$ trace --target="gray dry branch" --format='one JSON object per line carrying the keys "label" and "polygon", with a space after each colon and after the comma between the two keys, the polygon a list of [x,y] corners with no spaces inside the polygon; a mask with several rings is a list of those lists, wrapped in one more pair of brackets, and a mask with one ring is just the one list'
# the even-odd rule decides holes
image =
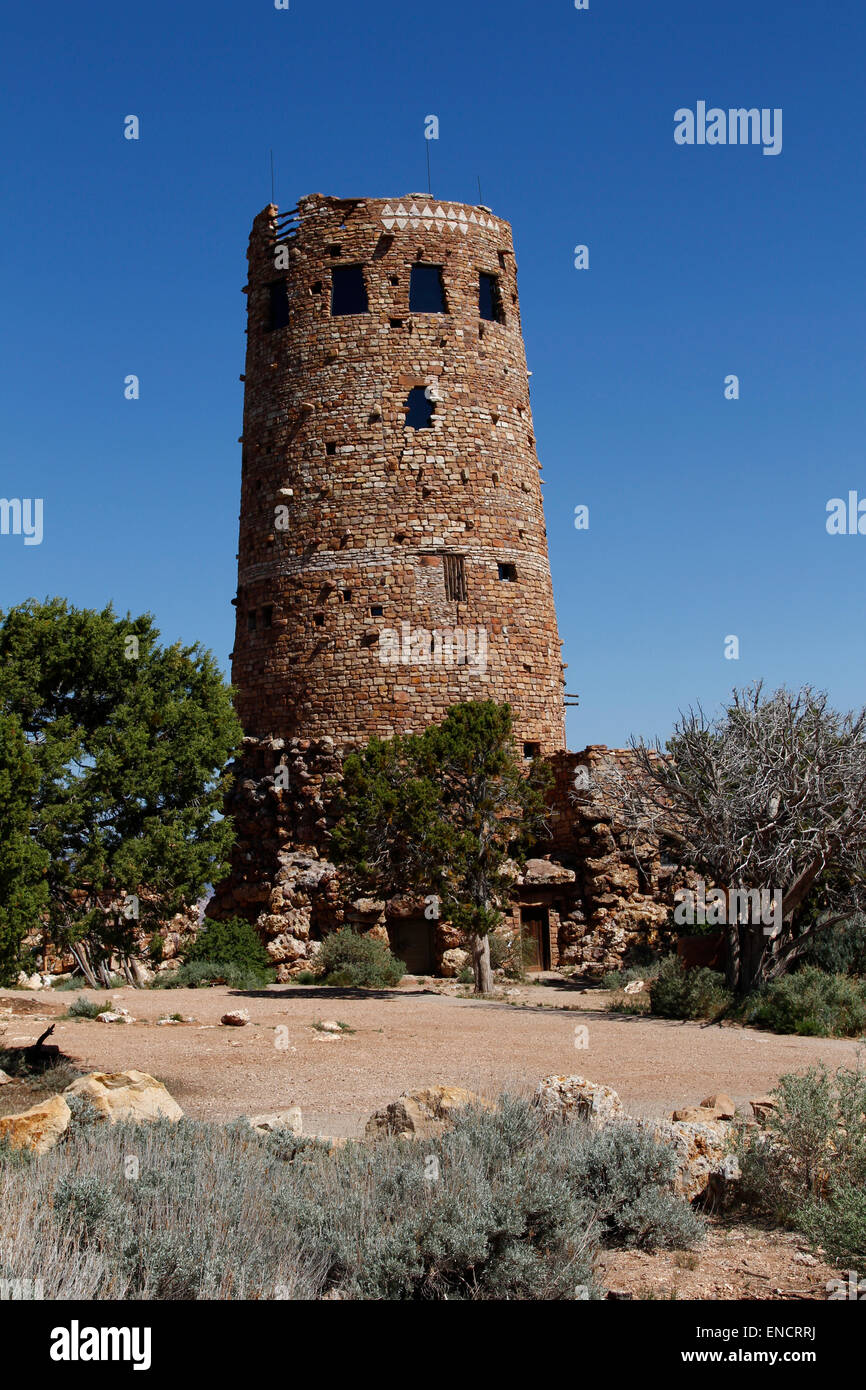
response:
{"label": "gray dry branch", "polygon": [[795,693],[782,688],[766,698],[761,683],[733,692],[730,705],[711,720],[699,706],[681,715],[663,754],[642,740],[632,740],[632,764],[600,769],[596,781],[633,835],[667,840],[676,846],[681,860],[726,889],[779,889],[782,893],[782,928],[772,937],[750,923],[728,924],[728,984],[741,994],[786,973],[817,932],[851,917],[866,901],[866,710],[841,714],[829,708],[827,695],[807,686]]}

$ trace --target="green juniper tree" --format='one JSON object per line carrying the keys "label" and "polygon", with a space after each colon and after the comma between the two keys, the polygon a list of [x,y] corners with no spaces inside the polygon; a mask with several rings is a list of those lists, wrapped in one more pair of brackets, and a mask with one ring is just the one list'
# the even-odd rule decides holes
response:
{"label": "green juniper tree", "polygon": [[[241,739],[230,693],[211,654],[197,646],[160,648],[151,616],[118,618],[110,606],[101,611],[79,610],[58,598],[40,603],[33,599],[0,615],[0,717],[20,730],[33,773],[27,791],[30,840],[42,871],[39,896],[25,907],[29,927],[42,924],[49,940],[73,953],[90,984],[107,981],[109,956],[119,954],[133,980],[131,961],[137,928],[148,930],[196,899],[223,868],[232,837],[232,825],[220,816],[227,778],[225,765]],[[28,866],[23,862],[6,887],[16,901],[25,901]]]}
{"label": "green juniper tree", "polygon": [[47,868],[49,860],[46,852],[31,838],[32,805],[39,783],[38,769],[19,724],[14,717],[0,713],[0,984],[9,984],[17,977],[21,944],[27,929],[37,926],[48,902]]}
{"label": "green juniper tree", "polygon": [[493,987],[488,935],[500,923],[513,879],[513,863],[522,862],[534,834],[543,827],[544,793],[551,777],[548,767],[537,760],[527,773],[515,750],[510,706],[487,701],[456,705],[442,723],[414,736],[397,736],[389,740],[372,739],[363,751],[346,758],[339,822],[333,831],[332,852],[359,888],[393,894],[411,891],[438,896],[441,915],[464,933],[471,947],[476,993],[489,993]]}

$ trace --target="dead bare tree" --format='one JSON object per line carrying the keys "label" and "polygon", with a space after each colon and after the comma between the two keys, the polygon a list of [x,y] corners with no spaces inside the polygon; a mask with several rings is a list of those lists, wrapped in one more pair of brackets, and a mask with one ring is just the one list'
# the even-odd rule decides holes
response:
{"label": "dead bare tree", "polygon": [[728,983],[740,995],[786,973],[819,931],[850,918],[866,904],[866,710],[842,714],[830,709],[827,695],[806,686],[796,693],[781,689],[765,698],[761,682],[733,693],[730,705],[712,720],[698,707],[680,715],[664,753],[640,739],[631,740],[632,758],[625,764],[600,770],[597,779],[621,822],[635,833],[666,838],[677,846],[683,862],[727,890],[780,890],[782,928],[768,937],[759,922],[727,921]]}

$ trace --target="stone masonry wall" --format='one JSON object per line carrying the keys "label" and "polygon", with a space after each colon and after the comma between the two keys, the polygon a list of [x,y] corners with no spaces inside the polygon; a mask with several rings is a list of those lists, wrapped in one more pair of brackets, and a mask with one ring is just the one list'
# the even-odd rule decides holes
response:
{"label": "stone masonry wall", "polygon": [[[284,980],[313,963],[322,938],[345,923],[388,940],[396,920],[423,915],[424,902],[400,895],[387,902],[364,898],[351,900],[342,892],[339,869],[328,858],[333,799],[345,749],[325,735],[319,739],[246,738],[226,811],[235,817],[238,836],[230,878],[220,886],[207,912],[215,918],[239,914],[258,924],[279,977]],[[556,778],[550,797],[549,832],[517,878],[503,929],[515,934],[521,930],[521,910],[541,905],[549,912],[551,966],[566,965],[591,978],[618,967],[638,948],[670,946],[674,939],[667,926],[675,889],[687,881],[662,846],[653,841],[633,845],[612,809],[593,787],[593,774],[604,761],[628,759],[629,751],[593,746],[580,753],[558,753],[550,759]],[[448,923],[433,922],[434,971],[450,975],[462,942]]]}
{"label": "stone masonry wall", "polygon": [[[248,314],[236,632],[232,669],[243,727],[249,736],[354,739],[424,728],[466,698],[510,701],[518,738],[546,753],[564,747],[563,668],[554,607],[510,226],[483,209],[411,195],[400,200],[344,199],[312,195],[283,217],[271,205],[255,218],[249,247]],[[412,264],[440,267],[447,312],[411,312],[409,299]],[[361,266],[369,311],[333,316],[331,297],[335,270]],[[448,648],[423,634],[463,632],[475,640],[484,630],[485,661],[450,663]],[[406,426],[407,401],[413,389],[435,397],[429,429]],[[480,274],[495,276],[501,323],[480,316]],[[448,597],[445,556],[462,563],[466,586]],[[398,661],[382,664],[384,630],[400,634]]]}

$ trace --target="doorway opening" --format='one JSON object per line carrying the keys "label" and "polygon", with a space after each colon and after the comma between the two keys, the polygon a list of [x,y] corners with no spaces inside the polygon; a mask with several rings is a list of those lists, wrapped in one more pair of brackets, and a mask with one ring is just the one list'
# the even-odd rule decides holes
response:
{"label": "doorway opening", "polygon": [[524,951],[524,967],[528,973],[547,971],[551,970],[551,957],[549,911],[548,907],[537,906],[521,908],[521,934]]}
{"label": "doorway opening", "polygon": [[433,940],[433,923],[425,918],[394,919],[389,923],[388,930],[391,950],[404,964],[408,973],[414,975],[432,975],[434,971]]}

